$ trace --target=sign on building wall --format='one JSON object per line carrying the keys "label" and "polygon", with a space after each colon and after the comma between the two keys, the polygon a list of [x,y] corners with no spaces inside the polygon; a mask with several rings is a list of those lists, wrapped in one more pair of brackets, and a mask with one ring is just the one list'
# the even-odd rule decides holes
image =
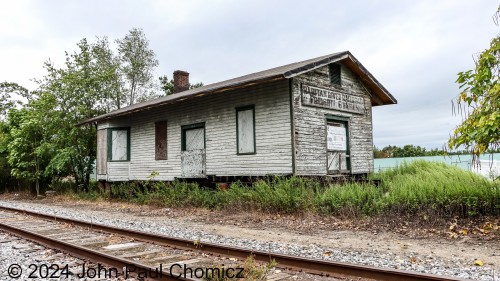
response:
{"label": "sign on building wall", "polygon": [[328,125],[327,130],[327,149],[330,150],[346,151],[347,149],[347,143],[346,128],[344,127],[340,127],[336,126]]}
{"label": "sign on building wall", "polygon": [[302,104],[312,106],[355,113],[364,114],[366,110],[365,108],[364,99],[361,97],[351,95],[311,86],[306,85],[302,84]]}

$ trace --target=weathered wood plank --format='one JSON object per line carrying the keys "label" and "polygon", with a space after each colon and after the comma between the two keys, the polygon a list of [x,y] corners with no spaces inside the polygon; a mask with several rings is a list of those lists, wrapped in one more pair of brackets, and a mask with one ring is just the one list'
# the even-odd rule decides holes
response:
{"label": "weathered wood plank", "polygon": [[[342,66],[341,77],[342,83],[342,87],[330,84],[328,73],[328,67],[326,66],[293,78],[292,84],[293,102],[294,112],[296,173],[300,175],[323,175],[327,173],[326,134],[326,114],[348,117],[350,121],[349,131],[351,168],[353,173],[367,173],[371,171],[373,166],[373,152],[371,103],[369,94],[361,82],[346,67]],[[301,83],[331,90],[336,92],[348,94],[353,96],[355,101],[363,101],[366,112],[362,114],[337,110],[330,108],[312,106],[303,104],[300,87]]]}
{"label": "weathered wood plank", "polygon": [[101,129],[97,131],[97,147],[96,166],[97,174],[102,175],[108,174],[107,173],[107,130],[105,129]]}
{"label": "weathered wood plank", "polygon": [[[288,81],[278,81],[220,94],[201,97],[191,103],[170,105],[160,108],[134,114],[133,118],[129,117],[116,118],[107,122],[105,127],[131,127],[131,162],[108,162],[109,177],[110,181],[135,180],[145,180],[154,171],[160,174],[154,179],[161,180],[169,180],[182,175],[181,154],[181,126],[205,121],[206,139],[206,175],[246,175],[292,174],[292,159],[290,117],[290,109]],[[236,107],[255,105],[255,123],[256,153],[252,155],[237,155],[236,138]],[[155,160],[155,122],[167,120],[167,144],[168,160]]]}
{"label": "weathered wood plank", "polygon": [[157,121],[159,122],[155,122],[155,160],[167,160],[168,151],[167,148],[167,121]]}

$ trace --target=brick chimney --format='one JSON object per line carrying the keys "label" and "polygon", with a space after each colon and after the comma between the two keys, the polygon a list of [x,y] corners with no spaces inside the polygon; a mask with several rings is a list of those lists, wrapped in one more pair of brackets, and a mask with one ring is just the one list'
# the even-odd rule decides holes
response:
{"label": "brick chimney", "polygon": [[189,73],[184,71],[179,70],[175,70],[173,74],[174,86],[173,93],[176,93],[184,91],[189,89]]}

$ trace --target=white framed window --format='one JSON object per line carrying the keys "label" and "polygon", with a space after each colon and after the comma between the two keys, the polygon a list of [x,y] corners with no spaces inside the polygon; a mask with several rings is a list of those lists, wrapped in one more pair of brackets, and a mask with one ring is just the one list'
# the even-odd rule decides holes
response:
{"label": "white framed window", "polygon": [[108,161],[130,161],[130,128],[108,128]]}

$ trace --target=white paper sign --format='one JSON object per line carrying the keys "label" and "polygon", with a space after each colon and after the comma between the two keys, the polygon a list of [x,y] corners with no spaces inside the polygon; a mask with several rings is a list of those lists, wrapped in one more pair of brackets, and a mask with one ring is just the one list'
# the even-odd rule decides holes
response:
{"label": "white paper sign", "polygon": [[327,134],[327,149],[330,150],[335,150],[346,151],[347,149],[347,145],[346,128],[344,127],[340,127],[328,125]]}

